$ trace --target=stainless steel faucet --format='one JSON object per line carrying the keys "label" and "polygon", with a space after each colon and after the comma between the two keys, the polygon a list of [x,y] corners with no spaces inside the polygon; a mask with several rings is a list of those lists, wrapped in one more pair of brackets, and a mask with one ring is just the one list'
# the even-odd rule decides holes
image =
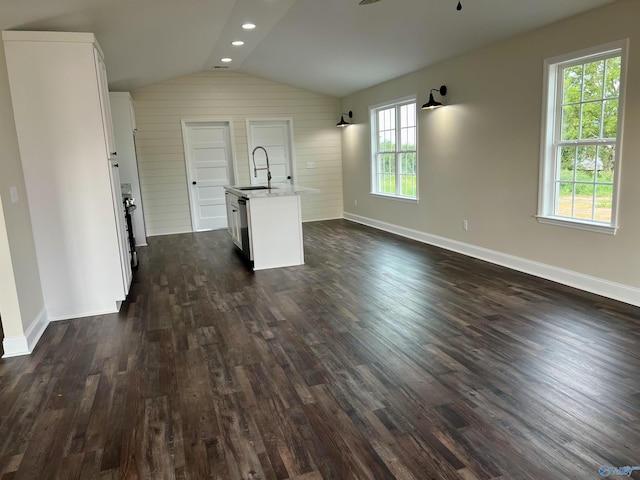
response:
{"label": "stainless steel faucet", "polygon": [[[271,190],[271,184],[272,176],[270,171],[268,154],[266,149],[261,146],[256,146],[252,152],[252,158],[254,166],[254,177],[257,177],[258,170],[267,170],[268,189]],[[255,161],[255,153],[257,149],[261,149],[264,151],[266,159],[266,167],[257,168]]]}

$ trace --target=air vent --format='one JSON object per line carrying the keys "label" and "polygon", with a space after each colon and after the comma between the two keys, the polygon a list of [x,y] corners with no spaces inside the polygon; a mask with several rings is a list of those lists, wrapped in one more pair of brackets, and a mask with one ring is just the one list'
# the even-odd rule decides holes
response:
{"label": "air vent", "polygon": [[217,69],[226,69],[230,68],[228,66],[220,65],[216,65],[212,68]]}

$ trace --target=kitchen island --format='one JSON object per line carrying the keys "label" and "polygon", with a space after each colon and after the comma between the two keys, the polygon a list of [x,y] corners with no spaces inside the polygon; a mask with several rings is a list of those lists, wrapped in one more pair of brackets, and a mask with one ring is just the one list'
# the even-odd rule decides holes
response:
{"label": "kitchen island", "polygon": [[264,186],[225,186],[228,227],[235,244],[242,252],[254,270],[300,265],[304,264],[304,254],[300,195],[319,193],[317,189],[287,184],[278,184],[268,188]]}

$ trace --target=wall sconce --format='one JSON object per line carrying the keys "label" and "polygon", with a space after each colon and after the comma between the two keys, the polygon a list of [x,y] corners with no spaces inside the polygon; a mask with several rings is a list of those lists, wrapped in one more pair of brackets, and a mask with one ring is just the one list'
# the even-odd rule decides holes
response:
{"label": "wall sconce", "polygon": [[345,127],[349,125],[350,125],[350,123],[344,120],[344,115],[348,115],[349,118],[352,118],[353,114],[352,111],[348,111],[350,112],[344,112],[341,114],[341,118],[339,122],[335,125],[338,127],[344,128]]}
{"label": "wall sconce", "polygon": [[434,100],[432,91],[436,91],[439,92],[441,96],[445,96],[447,92],[447,88],[444,84],[438,89],[435,88],[430,90],[430,94],[428,102],[423,105],[422,109],[426,110],[430,110],[442,107],[444,105],[439,102]]}

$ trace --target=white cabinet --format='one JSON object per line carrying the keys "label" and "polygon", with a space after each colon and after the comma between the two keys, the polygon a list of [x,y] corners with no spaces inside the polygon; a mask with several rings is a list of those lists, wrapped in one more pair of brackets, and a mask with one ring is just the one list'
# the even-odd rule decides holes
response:
{"label": "white cabinet", "polygon": [[[237,187],[225,187],[226,193],[229,230],[234,242],[253,263],[254,270],[300,265],[304,264],[304,254],[300,194],[317,192],[317,190],[291,185],[275,187],[272,191],[263,190],[259,191],[243,190]],[[246,219],[242,219],[244,212],[239,207],[239,198],[246,202]]]}
{"label": "white cabinet", "polygon": [[125,209],[121,194],[116,197],[116,193],[120,192],[120,166],[118,160],[114,159],[109,159],[110,173],[110,178],[111,188],[113,193],[112,198],[113,208],[116,221],[116,231],[117,231],[120,256],[120,261],[123,274],[122,280],[124,289],[128,293],[133,274],[132,265],[131,251],[127,234],[127,229],[125,217]]}
{"label": "white cabinet", "polygon": [[2,35],[4,44],[11,95],[45,305],[49,320],[79,317],[117,311],[127,292],[128,284],[122,261],[116,204],[120,199],[119,185],[112,181],[109,158],[114,150],[109,136],[110,122],[104,65],[101,52],[92,33],[4,31]]}
{"label": "white cabinet", "polygon": [[142,200],[135,144],[135,134],[136,128],[131,95],[127,92],[109,92],[115,142],[121,183],[131,185],[131,194],[135,200],[136,208],[132,213],[132,224],[136,245],[141,246],[147,244],[144,216],[144,208]]}
{"label": "white cabinet", "polygon": [[238,198],[235,194],[226,193],[225,195],[227,208],[228,230],[236,246],[242,249],[241,228],[241,221],[238,202]]}
{"label": "white cabinet", "polygon": [[101,52],[97,46],[94,49],[94,57],[96,65],[97,77],[99,94],[105,142],[105,151],[108,158],[112,158],[116,156],[117,152],[114,134],[107,79],[106,66]]}

